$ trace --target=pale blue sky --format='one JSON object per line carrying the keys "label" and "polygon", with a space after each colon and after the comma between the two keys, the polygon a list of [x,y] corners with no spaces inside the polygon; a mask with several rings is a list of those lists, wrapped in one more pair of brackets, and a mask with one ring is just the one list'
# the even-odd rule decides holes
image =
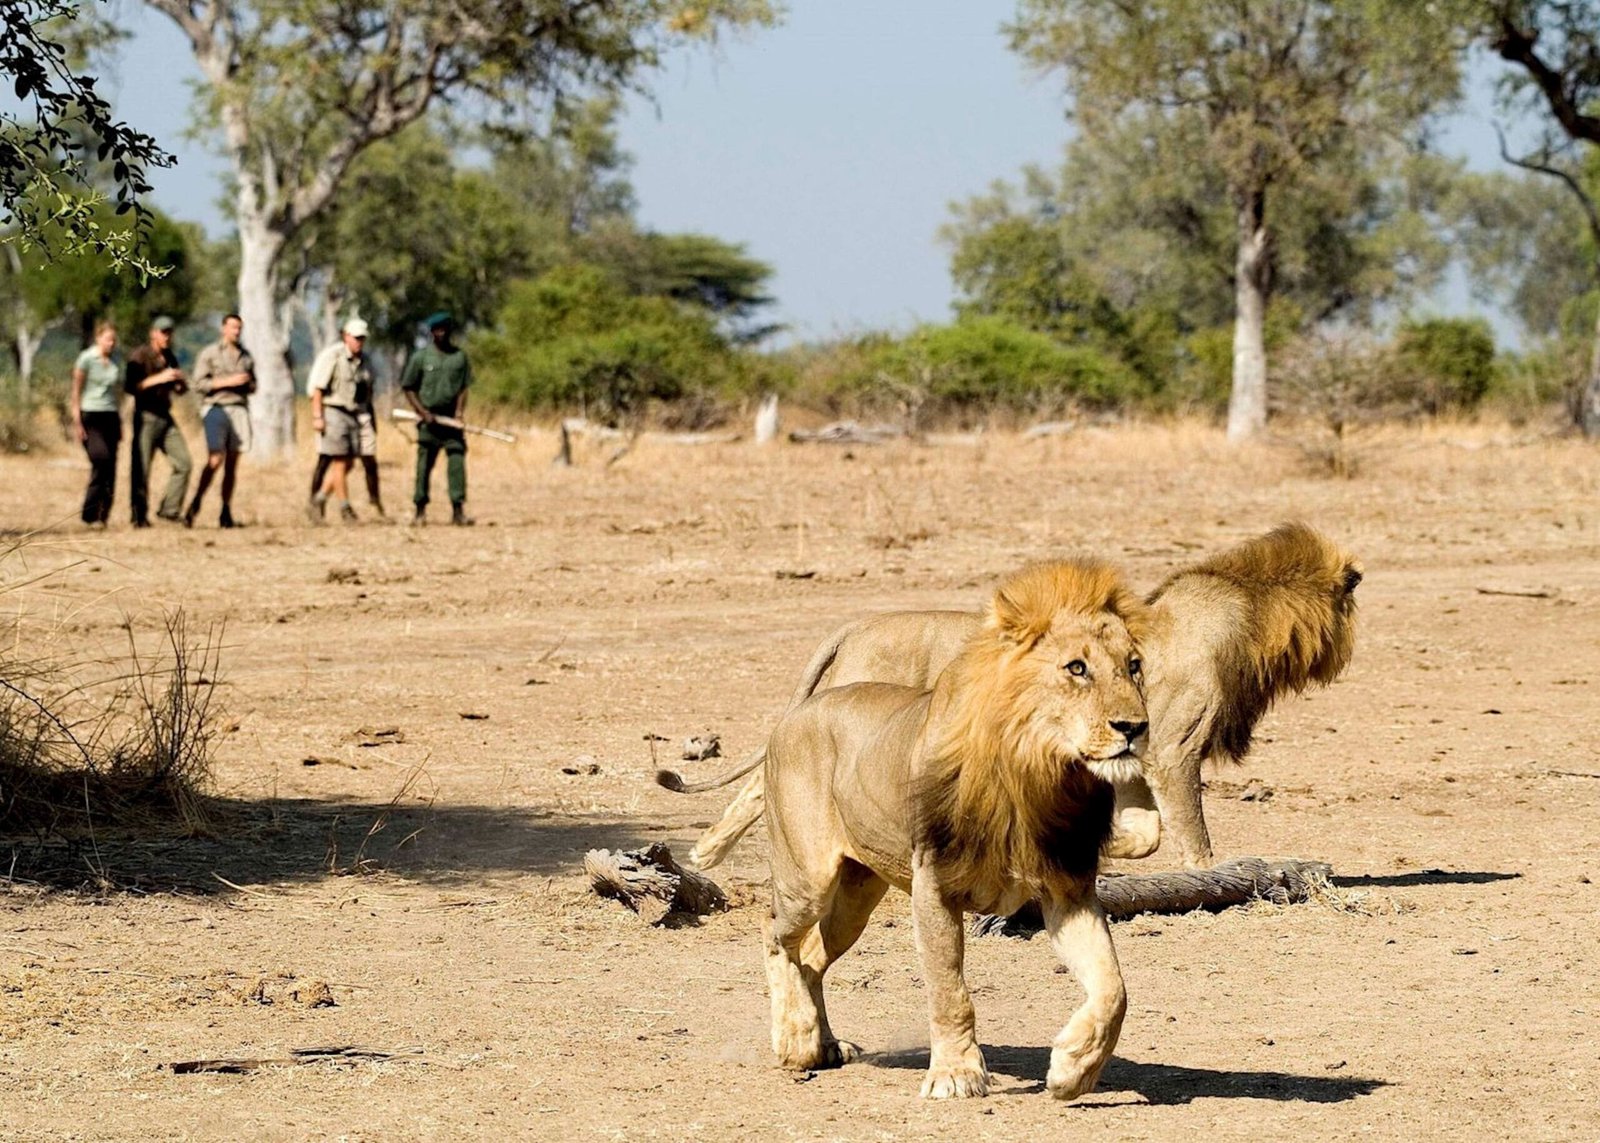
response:
{"label": "pale blue sky", "polygon": [[[876,328],[897,328],[948,318],[952,294],[945,250],[935,238],[951,203],[982,191],[996,178],[1012,178],[1027,163],[1054,164],[1068,133],[1058,80],[1028,75],[997,32],[1014,7],[1009,0],[793,0],[788,20],[780,27],[732,39],[715,52],[680,52],[652,82],[654,101],[635,100],[622,123],[621,142],[636,157],[632,175],[643,223],[662,231],[699,231],[746,244],[751,254],[775,266],[776,317],[804,339]],[[158,206],[222,234],[220,161],[183,135],[190,118],[189,83],[199,75],[180,36],[168,21],[134,0],[114,0],[118,15],[135,33],[107,90],[121,115],[178,153],[181,165],[154,178]],[[1499,163],[1487,106],[1487,65],[1478,68],[1469,109],[1448,123],[1443,145],[1485,167]],[[1442,309],[1468,306],[1459,281],[1440,300]]]}

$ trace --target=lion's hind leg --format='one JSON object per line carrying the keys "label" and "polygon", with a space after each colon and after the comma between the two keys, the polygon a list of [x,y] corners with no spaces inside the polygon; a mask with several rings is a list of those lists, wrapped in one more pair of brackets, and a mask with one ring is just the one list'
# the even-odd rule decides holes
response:
{"label": "lion's hind leg", "polygon": [[825,913],[808,934],[800,950],[801,960],[813,989],[813,1001],[819,1015],[823,1062],[818,1066],[838,1066],[859,1058],[859,1046],[835,1037],[828,1022],[822,986],[825,973],[860,937],[873,911],[888,889],[888,884],[865,866],[847,859],[843,864],[835,891]]}
{"label": "lion's hind leg", "polygon": [[765,959],[771,1006],[773,1048],[781,1067],[805,1071],[830,1065],[826,1043],[832,1039],[822,1000],[822,974],[805,957],[807,946],[819,942],[817,923],[828,914],[838,887],[838,870],[827,876],[784,876],[774,861],[771,912],[764,927]]}

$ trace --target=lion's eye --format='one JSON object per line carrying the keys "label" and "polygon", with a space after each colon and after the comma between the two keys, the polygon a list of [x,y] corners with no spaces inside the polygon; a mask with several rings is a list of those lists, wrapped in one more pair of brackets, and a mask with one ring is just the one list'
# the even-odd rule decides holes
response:
{"label": "lion's eye", "polygon": [[1087,664],[1082,660],[1075,659],[1067,663],[1065,668],[1069,674],[1078,677],[1084,677],[1087,673]]}
{"label": "lion's eye", "polygon": [[1138,677],[1142,672],[1142,663],[1140,659],[1135,658],[1130,660],[1128,668],[1130,676]]}

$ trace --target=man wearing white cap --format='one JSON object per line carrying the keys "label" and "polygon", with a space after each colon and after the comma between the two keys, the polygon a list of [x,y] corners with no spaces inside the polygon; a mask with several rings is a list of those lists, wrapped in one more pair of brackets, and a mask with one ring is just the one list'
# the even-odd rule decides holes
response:
{"label": "man wearing white cap", "polygon": [[319,455],[331,458],[324,482],[311,501],[312,522],[322,522],[330,496],[338,501],[341,518],[348,522],[356,518],[349,500],[348,480],[354,457],[361,455],[362,413],[372,412],[373,375],[364,348],[369,331],[367,322],[355,317],[344,324],[340,340],[322,350],[314,360],[308,381],[314,429],[319,433]]}

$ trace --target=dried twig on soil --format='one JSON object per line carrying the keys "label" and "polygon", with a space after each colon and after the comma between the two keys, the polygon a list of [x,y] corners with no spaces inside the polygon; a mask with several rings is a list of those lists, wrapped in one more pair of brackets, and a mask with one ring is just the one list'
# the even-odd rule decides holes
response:
{"label": "dried twig on soil", "polygon": [[655,843],[646,850],[614,853],[604,849],[591,850],[585,855],[584,866],[595,893],[620,900],[650,924],[659,924],[671,913],[702,915],[727,910],[728,904],[724,891],[707,877],[677,865],[666,843]]}
{"label": "dried twig on soil", "polygon": [[430,1063],[422,1054],[421,1046],[403,1047],[392,1051],[348,1045],[291,1049],[289,1055],[281,1057],[245,1057],[198,1059],[172,1062],[167,1066],[173,1074],[219,1073],[224,1074],[242,1074],[266,1067],[310,1064],[327,1061],[338,1062],[381,1062],[399,1059],[407,1062]]}
{"label": "dried twig on soil", "polygon": [[1477,586],[1474,591],[1482,595],[1545,599],[1558,597],[1559,593],[1556,589],[1533,587],[1495,587]]}
{"label": "dried twig on soil", "polygon": [[[1328,885],[1332,868],[1323,862],[1290,860],[1269,861],[1258,858],[1242,858],[1222,863],[1210,869],[1099,877],[1096,888],[1106,915],[1120,919],[1143,913],[1179,913],[1202,909],[1215,910],[1260,899],[1282,904],[1305,902]],[[1039,931],[1043,926],[1038,903],[1030,903],[1011,916],[979,915],[970,925],[974,935],[1024,935]]]}

